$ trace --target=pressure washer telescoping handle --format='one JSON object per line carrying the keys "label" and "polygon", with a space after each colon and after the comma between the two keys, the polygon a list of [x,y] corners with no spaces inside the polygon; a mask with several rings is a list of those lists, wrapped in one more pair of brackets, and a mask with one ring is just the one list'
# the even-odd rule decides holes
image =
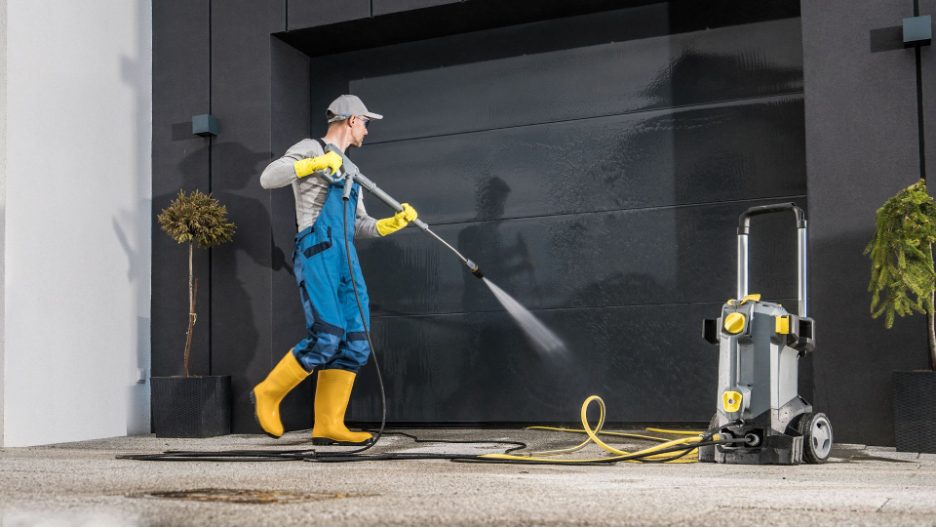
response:
{"label": "pressure washer telescoping handle", "polygon": [[739,219],[738,236],[738,271],[737,298],[742,299],[748,295],[749,251],[749,242],[750,219],[755,216],[766,214],[791,211],[796,215],[798,247],[798,312],[801,317],[808,317],[807,266],[807,223],[804,211],[793,202],[773,205],[753,207],[742,214]]}

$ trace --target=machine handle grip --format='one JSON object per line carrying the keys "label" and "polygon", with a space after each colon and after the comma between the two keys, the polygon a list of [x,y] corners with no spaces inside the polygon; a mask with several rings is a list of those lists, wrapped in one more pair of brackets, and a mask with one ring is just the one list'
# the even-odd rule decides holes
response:
{"label": "machine handle grip", "polygon": [[749,250],[748,244],[750,224],[750,220],[753,216],[790,211],[796,215],[797,221],[797,252],[798,312],[801,317],[808,317],[807,305],[808,299],[807,222],[803,210],[794,203],[784,203],[772,205],[753,207],[744,212],[739,218],[738,237],[738,270],[737,299],[744,299],[748,294]]}
{"label": "machine handle grip", "polygon": [[805,229],[807,225],[804,211],[793,203],[784,203],[780,204],[753,207],[744,212],[739,219],[738,235],[749,235],[750,225],[750,220],[753,216],[790,211],[796,215],[797,225],[798,229]]}

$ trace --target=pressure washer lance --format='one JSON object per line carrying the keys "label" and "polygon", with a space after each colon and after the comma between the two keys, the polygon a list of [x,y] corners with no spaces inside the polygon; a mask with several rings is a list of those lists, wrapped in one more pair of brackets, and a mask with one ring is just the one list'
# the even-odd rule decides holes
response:
{"label": "pressure washer lance", "polygon": [[[354,182],[358,183],[364,188],[389,206],[396,212],[402,212],[403,208],[401,204],[362,174],[356,165],[343,154],[340,150],[329,144],[326,151],[332,151],[342,157],[343,163],[340,171],[345,181],[343,197],[345,201],[349,200],[352,187]],[[484,276],[477,264],[463,256],[461,253],[432,231],[426,223],[417,218],[412,223],[440,242],[453,252],[469,269],[473,275],[480,279]],[[329,183],[336,181],[332,179]],[[328,179],[332,177],[324,177]]]}

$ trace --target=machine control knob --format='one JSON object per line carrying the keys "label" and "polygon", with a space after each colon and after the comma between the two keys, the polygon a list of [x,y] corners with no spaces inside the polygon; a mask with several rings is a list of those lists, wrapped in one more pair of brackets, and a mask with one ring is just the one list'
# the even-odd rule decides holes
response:
{"label": "machine control knob", "polygon": [[746,322],[745,316],[740,313],[731,313],[726,316],[724,323],[724,327],[726,331],[732,334],[736,334],[741,333],[744,329]]}
{"label": "machine control knob", "polygon": [[725,411],[731,413],[738,412],[741,407],[743,395],[736,391],[725,391],[722,396],[723,402],[723,407]]}

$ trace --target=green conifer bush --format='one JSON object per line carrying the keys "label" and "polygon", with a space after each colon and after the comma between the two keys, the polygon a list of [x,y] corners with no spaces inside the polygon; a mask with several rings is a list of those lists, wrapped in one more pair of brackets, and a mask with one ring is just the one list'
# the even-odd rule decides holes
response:
{"label": "green conifer bush", "polygon": [[936,204],[928,194],[924,180],[920,180],[886,201],[877,212],[876,231],[864,254],[869,255],[872,262],[871,278],[868,290],[872,293],[871,312],[874,319],[885,314],[885,328],[893,327],[895,315],[906,316],[916,312],[928,315],[930,368],[936,371],[936,335],[934,329],[934,295],[936,291],[936,272],[934,268],[933,245],[936,240]]}

